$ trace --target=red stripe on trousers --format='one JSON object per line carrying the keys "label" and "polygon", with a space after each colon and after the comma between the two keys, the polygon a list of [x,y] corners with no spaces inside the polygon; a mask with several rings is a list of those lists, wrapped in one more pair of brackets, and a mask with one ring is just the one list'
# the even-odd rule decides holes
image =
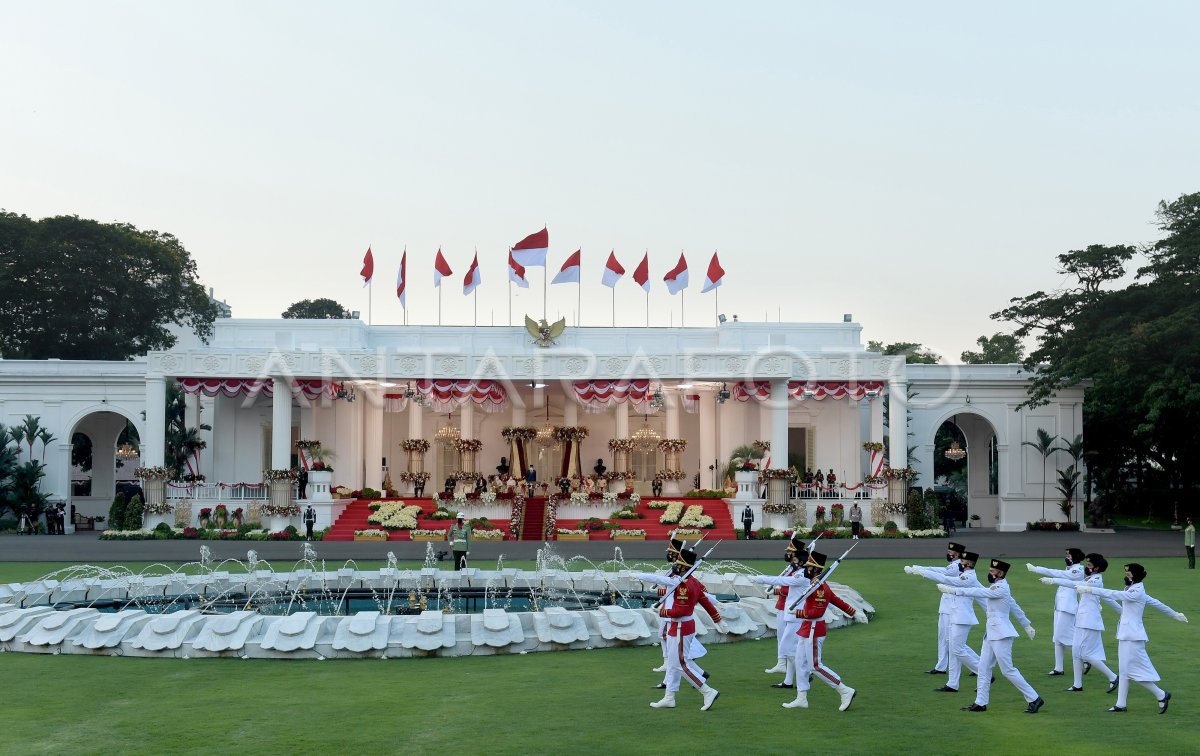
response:
{"label": "red stripe on trousers", "polygon": [[841,685],[840,680],[822,666],[820,658],[820,652],[818,642],[818,638],[815,633],[811,639],[812,643],[814,673],[815,672],[819,673],[827,679],[831,681],[836,685]]}
{"label": "red stripe on trousers", "polygon": [[679,660],[683,674],[686,675],[696,688],[701,688],[704,684],[703,680],[698,678],[691,673],[688,667],[685,656],[684,649],[685,644],[690,637],[682,634],[678,636]]}

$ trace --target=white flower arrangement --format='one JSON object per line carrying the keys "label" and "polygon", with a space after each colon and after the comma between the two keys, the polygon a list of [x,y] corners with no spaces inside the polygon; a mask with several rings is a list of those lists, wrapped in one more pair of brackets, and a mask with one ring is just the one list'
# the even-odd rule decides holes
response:
{"label": "white flower arrangement", "polygon": [[497,493],[488,491],[481,494],[479,500],[484,504],[494,504],[497,500]]}
{"label": "white flower arrangement", "polygon": [[666,503],[666,510],[659,520],[660,524],[670,524],[679,523],[684,510],[684,502],[680,501],[670,501]]}
{"label": "white flower arrangement", "polygon": [[653,500],[646,505],[650,509],[657,510],[662,509],[666,509],[669,503],[671,503],[666,500],[661,499],[657,500]]}
{"label": "white flower arrangement", "polygon": [[644,537],[647,532],[643,529],[615,529],[610,531],[610,539],[615,539],[622,536],[629,537]]}
{"label": "white flower arrangement", "polygon": [[472,529],[472,536],[475,540],[484,541],[502,541],[504,538],[504,532],[499,529],[482,530],[478,529]]}
{"label": "white flower arrangement", "polygon": [[389,535],[388,531],[379,529],[366,529],[362,530],[354,530],[354,536],[377,537],[387,538]]}
{"label": "white flower arrangement", "polygon": [[417,526],[417,516],[422,511],[420,506],[412,505],[405,505],[401,502],[387,502],[381,506],[379,510],[369,515],[367,520],[368,524],[379,525],[389,530],[414,530]]}
{"label": "white flower arrangement", "polygon": [[614,492],[603,492],[601,498],[602,503],[609,506],[614,505],[617,501],[617,494]]}
{"label": "white flower arrangement", "polygon": [[413,529],[410,535],[414,537],[419,536],[435,536],[443,538],[446,536],[447,531],[435,529]]}
{"label": "white flower arrangement", "polygon": [[586,504],[588,500],[588,496],[586,492],[579,491],[571,493],[570,498],[570,504]]}
{"label": "white flower arrangement", "polygon": [[713,518],[703,514],[704,511],[702,505],[690,505],[678,521],[681,526],[700,528],[713,528],[715,525]]}
{"label": "white flower arrangement", "polygon": [[557,528],[556,533],[560,535],[587,535],[588,531],[580,529],[561,528]]}
{"label": "white flower arrangement", "polygon": [[175,507],[173,503],[165,500],[156,504],[146,503],[143,507],[143,512],[147,514],[164,515],[174,513]]}
{"label": "white flower arrangement", "polygon": [[467,503],[467,499],[466,492],[459,490],[455,495],[453,500],[455,504],[459,507],[464,507]]}
{"label": "white flower arrangement", "polygon": [[935,529],[912,530],[904,531],[904,535],[909,538],[928,537],[941,537],[946,535],[945,529],[940,528],[933,528]]}
{"label": "white flower arrangement", "polygon": [[692,536],[698,536],[702,534],[702,530],[694,528],[683,528],[674,530],[674,536],[678,538]]}
{"label": "white flower arrangement", "polygon": [[631,504],[636,504],[640,503],[642,497],[637,493],[631,493],[628,500]]}

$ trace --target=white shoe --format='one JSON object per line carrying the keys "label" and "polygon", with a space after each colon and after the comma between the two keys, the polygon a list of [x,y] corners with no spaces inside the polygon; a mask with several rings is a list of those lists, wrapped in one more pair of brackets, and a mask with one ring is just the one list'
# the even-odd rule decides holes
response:
{"label": "white shoe", "polygon": [[705,711],[709,710],[714,702],[720,695],[719,691],[706,685],[701,691],[703,695],[703,704],[700,710]]}
{"label": "white shoe", "polygon": [[844,711],[849,708],[856,694],[856,690],[843,684],[837,689],[841,699],[841,703],[839,707],[839,711]]}
{"label": "white shoe", "polygon": [[674,695],[673,693],[666,693],[661,700],[651,703],[650,706],[654,708],[674,708],[676,705]]}
{"label": "white shoe", "polygon": [[652,669],[652,672],[660,673],[666,671],[666,666],[665,661],[663,664],[657,667]]}
{"label": "white shoe", "polygon": [[776,665],[774,667],[764,670],[765,673],[769,674],[786,673],[786,658],[779,658]]}
{"label": "white shoe", "polygon": [[792,701],[783,703],[782,708],[808,708],[807,691],[798,691],[796,698]]}

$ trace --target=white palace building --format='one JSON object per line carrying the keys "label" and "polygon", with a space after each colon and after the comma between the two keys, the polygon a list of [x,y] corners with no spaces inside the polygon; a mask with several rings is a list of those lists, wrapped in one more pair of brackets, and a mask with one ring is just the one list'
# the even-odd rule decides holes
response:
{"label": "white palace building", "polygon": [[[481,441],[476,470],[488,475],[513,449],[500,433],[505,427],[587,426],[580,450],[583,472],[590,473],[598,460],[615,470],[609,439],[683,439],[688,442],[676,459],[647,443],[624,460],[639,490],[649,493],[650,480],[670,463],[686,474],[679,487],[720,488],[732,450],[758,440],[770,442],[771,466],[834,471],[842,488],[830,495],[847,499],[866,493],[858,485],[883,461],[864,449],[864,443],[889,441],[891,468],[914,467],[917,486],[933,486],[934,434],[943,423],[952,420],[965,435],[969,464],[969,511],[981,526],[1015,531],[1043,515],[1043,459],[1027,442],[1040,430],[1068,439],[1082,432],[1083,387],[1066,390],[1044,407],[1019,410],[1029,377],[1016,365],[914,365],[864,349],[859,323],[727,323],[705,328],[570,328],[543,347],[523,327],[369,326],[359,320],[218,320],[208,344],[184,332],[175,348],[123,362],[0,360],[0,422],[13,426],[32,414],[55,436],[45,451],[45,491],[83,515],[106,514],[118,480],[131,479],[134,466],[163,464],[168,381],[179,381],[186,393],[186,425],[208,425],[197,464],[209,498],[233,500],[264,495],[264,470],[295,466],[297,439],[316,440],[333,452],[334,483],[353,489],[376,488],[408,467],[401,441],[451,435]],[[451,447],[435,444],[423,463],[434,492],[461,463]],[[533,443],[527,459],[543,482],[560,474],[562,449]],[[90,472],[70,465],[73,434],[86,434],[94,449]],[[129,425],[137,431],[142,457],[117,462],[118,440]],[[1046,519],[1062,519],[1056,506],[1048,506]],[[322,512],[322,527],[338,514],[332,509]],[[1054,463],[1045,472],[1053,492]]]}

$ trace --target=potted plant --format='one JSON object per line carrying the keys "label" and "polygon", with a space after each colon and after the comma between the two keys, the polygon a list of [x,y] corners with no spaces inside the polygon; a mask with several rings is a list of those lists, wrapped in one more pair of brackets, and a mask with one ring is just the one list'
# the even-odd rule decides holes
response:
{"label": "potted plant", "polygon": [[981,521],[980,515],[976,514],[972,514],[969,519],[968,523],[968,527],[974,528],[977,527],[981,527]]}

